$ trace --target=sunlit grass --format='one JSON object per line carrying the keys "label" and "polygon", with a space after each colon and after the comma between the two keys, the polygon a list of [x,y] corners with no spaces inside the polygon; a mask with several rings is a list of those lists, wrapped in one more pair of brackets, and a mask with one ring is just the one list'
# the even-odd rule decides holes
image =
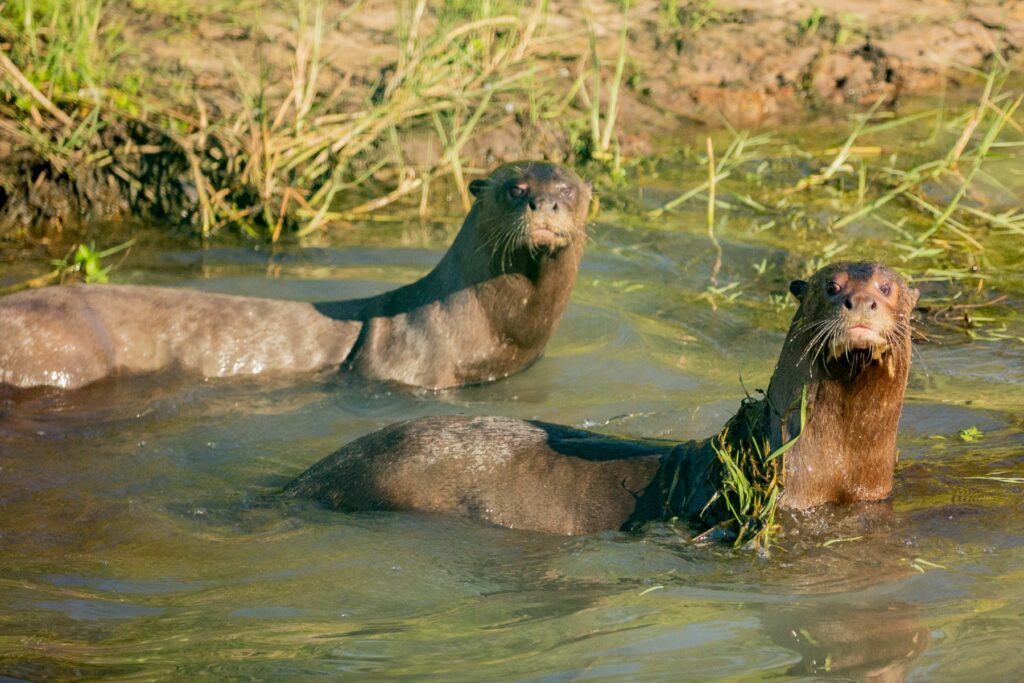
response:
{"label": "sunlit grass", "polygon": [[[762,550],[766,550],[779,530],[776,520],[778,499],[782,489],[782,456],[799,440],[799,434],[774,450],[770,447],[767,398],[755,399],[749,397],[742,402],[738,412],[712,441],[712,447],[723,469],[722,485],[709,505],[721,498],[731,518],[727,523],[736,530],[736,546],[750,543]],[[799,408],[801,433],[806,423],[807,397],[805,385]]]}
{"label": "sunlit grass", "polygon": [[[539,73],[533,53],[546,21],[546,3],[540,0],[526,7],[504,3],[433,8],[423,0],[403,5],[395,37],[398,59],[368,98],[365,87],[325,80],[322,49],[325,31],[345,31],[346,21],[363,3],[353,3],[327,23],[323,0],[295,0],[296,22],[289,41],[293,57],[288,83],[275,82],[264,73],[236,68],[238,106],[225,111],[209,105],[200,91],[182,101],[169,100],[109,66],[126,46],[118,40],[117,13],[100,0],[51,0],[49,14],[22,0],[23,21],[15,11],[3,28],[19,45],[4,62],[0,103],[6,132],[20,146],[46,159],[52,176],[98,173],[154,204],[183,207],[204,237],[231,226],[255,238],[277,241],[286,231],[304,235],[414,201],[421,216],[430,211],[432,190],[450,178],[465,211],[469,205],[465,145],[514,110],[552,127],[573,127],[587,116],[580,104],[605,105],[593,142],[595,156],[602,156],[615,142],[616,101],[626,52],[624,33],[614,74],[605,86],[602,64],[595,58],[588,72],[580,62],[580,79],[589,74],[600,89],[588,101],[581,89],[565,97],[546,73]],[[430,162],[411,162],[404,147],[408,139],[427,139],[441,152]],[[139,154],[160,157],[161,177],[148,177]],[[128,143],[110,150],[102,131],[111,130]],[[188,16],[195,8],[183,1],[167,11]],[[51,30],[40,38],[33,27],[48,20]],[[54,61],[66,69],[58,73],[46,65]],[[88,88],[79,87],[78,78],[88,78]],[[61,23],[58,18],[73,15],[78,19]]]}
{"label": "sunlit grass", "polygon": [[[976,254],[985,251],[984,240],[988,231],[1024,236],[1024,213],[1017,209],[986,211],[986,197],[976,181],[982,178],[997,182],[983,167],[998,158],[1002,151],[1024,146],[1024,127],[1014,118],[1023,98],[1006,87],[1011,72],[999,65],[983,76],[984,87],[978,102],[957,115],[941,107],[894,118],[888,114],[875,120],[877,104],[866,113],[855,117],[853,129],[837,149],[818,150],[784,144],[780,138],[767,135],[751,138],[748,133],[737,132],[716,165],[717,173],[647,214],[654,219],[692,200],[706,201],[709,188],[716,182],[721,193],[728,193],[732,183],[749,192],[752,183],[741,171],[751,163],[796,158],[822,161],[821,170],[803,176],[789,187],[770,182],[759,183],[761,194],[755,197],[735,191],[728,200],[715,203],[722,210],[758,212],[773,219],[772,227],[799,222],[812,204],[828,197],[830,219],[819,228],[835,234],[854,223],[871,219],[886,227],[908,251],[907,260],[925,254],[930,246],[947,252],[954,244]],[[882,209],[897,200],[928,220],[921,230],[889,222]],[[935,124],[953,141],[945,152],[937,152],[934,140],[921,140],[912,135],[893,141],[893,133],[910,132]],[[923,186],[947,179],[956,182],[957,189],[943,205],[930,200]],[[711,159],[711,152],[696,159],[702,164]],[[885,134],[890,134],[883,144],[875,141]],[[920,162],[921,154],[930,155]]]}

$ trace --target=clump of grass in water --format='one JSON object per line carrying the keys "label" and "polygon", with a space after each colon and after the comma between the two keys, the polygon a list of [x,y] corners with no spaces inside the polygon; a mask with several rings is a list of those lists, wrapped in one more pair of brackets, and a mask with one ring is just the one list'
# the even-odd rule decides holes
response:
{"label": "clump of grass in water", "polygon": [[[1016,209],[997,214],[984,209],[984,194],[976,184],[981,177],[1000,188],[1004,185],[983,170],[985,163],[998,157],[1002,150],[1019,148],[1024,142],[1004,139],[1007,129],[1023,133],[1024,129],[1014,118],[1024,98],[1005,89],[1014,72],[999,56],[988,73],[967,70],[981,79],[983,89],[977,102],[956,117],[944,107],[896,117],[878,112],[883,101],[879,100],[866,113],[856,116],[852,131],[838,147],[820,152],[789,146],[769,150],[753,148],[769,140],[737,134],[717,165],[714,181],[720,187],[717,208],[727,211],[753,211],[771,217],[764,230],[780,224],[796,224],[813,216],[812,227],[824,233],[836,231],[869,217],[895,232],[894,247],[904,252],[904,260],[985,251],[989,234],[1024,235],[1024,214]],[[750,185],[742,173],[734,173],[750,162],[768,163],[770,159],[821,159],[822,167],[787,188],[757,183],[763,194],[756,199],[729,190],[729,184],[739,181],[746,191]],[[714,184],[706,180],[646,214],[654,219],[679,208],[686,202],[704,199]],[[934,119],[934,132],[928,140],[916,142],[907,135],[898,142],[880,145],[870,138],[883,133],[919,126]],[[902,202],[919,213],[910,225],[888,221],[882,210],[893,202]],[[948,200],[940,204],[929,197],[928,186],[941,181],[954,182],[955,190]],[[933,150],[940,132],[954,136],[948,150],[937,152]],[[832,216],[821,221],[822,209]],[[820,204],[821,197],[828,197],[828,206]],[[922,152],[931,156],[920,162]],[[898,163],[909,158],[913,164]]]}
{"label": "clump of grass in water", "polygon": [[94,244],[77,244],[68,251],[63,258],[50,260],[50,264],[54,268],[47,274],[0,288],[0,295],[5,295],[25,289],[44,286],[56,281],[63,283],[72,279],[88,284],[109,282],[109,273],[119,265],[107,263],[106,259],[120,252],[125,252],[123,258],[136,242],[134,238],[104,250],[97,250]]}
{"label": "clump of grass in water", "polygon": [[[766,398],[756,399],[747,396],[742,402],[739,410],[712,440],[711,446],[723,468],[722,485],[708,506],[721,499],[732,518],[728,523],[736,528],[736,546],[752,543],[761,550],[767,549],[779,527],[775,521],[778,500],[782,485],[782,456],[799,440],[799,434],[773,451],[770,447],[770,407]],[[807,389],[805,385],[801,398],[800,417],[801,433],[806,421]]]}

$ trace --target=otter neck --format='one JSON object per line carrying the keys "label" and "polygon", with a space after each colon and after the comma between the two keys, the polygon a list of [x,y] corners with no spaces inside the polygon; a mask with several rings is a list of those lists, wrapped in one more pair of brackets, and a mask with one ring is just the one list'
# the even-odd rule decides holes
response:
{"label": "otter neck", "polygon": [[[799,439],[784,455],[782,506],[798,510],[830,502],[839,503],[886,498],[891,492],[896,454],[896,435],[910,364],[910,338],[902,339],[879,360],[869,360],[850,366],[841,359],[827,363],[805,351],[809,340],[799,333],[802,323],[799,315],[791,327],[768,389],[770,440],[773,450],[799,434]],[[800,406],[805,385],[807,393],[806,421],[801,433]]]}

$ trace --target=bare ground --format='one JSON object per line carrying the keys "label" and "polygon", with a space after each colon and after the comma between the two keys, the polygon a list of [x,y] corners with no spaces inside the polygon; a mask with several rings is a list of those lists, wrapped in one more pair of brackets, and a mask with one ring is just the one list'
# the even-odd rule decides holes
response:
{"label": "bare ground", "polygon": [[[663,0],[637,1],[629,10],[626,83],[618,129],[625,147],[644,149],[650,132],[670,133],[694,122],[741,127],[784,124],[843,106],[868,107],[880,98],[894,106],[902,96],[934,93],[976,82],[965,69],[984,69],[997,54],[1015,64],[1024,42],[1024,1],[980,0],[972,2],[909,0],[882,3],[875,0],[726,0],[681,3],[675,13],[666,14]],[[154,71],[184,76],[225,108],[236,102],[238,66],[251,73],[266,68],[269,82],[286,83],[294,57],[294,12],[263,5],[250,25],[240,24],[236,11],[210,14],[191,25],[154,32],[151,18],[141,11],[130,17],[126,29],[138,54]],[[341,83],[369,95],[380,77],[398,61],[397,35],[400,18],[396,3],[373,0],[340,20],[344,7],[331,5],[322,54],[328,67],[320,87]],[[584,65],[589,49],[585,4],[553,0],[530,50],[541,72],[570,85]],[[619,3],[593,0],[590,11],[602,59],[610,70],[618,49],[618,36],[624,18]],[[498,157],[516,156],[515,131],[501,142]]]}

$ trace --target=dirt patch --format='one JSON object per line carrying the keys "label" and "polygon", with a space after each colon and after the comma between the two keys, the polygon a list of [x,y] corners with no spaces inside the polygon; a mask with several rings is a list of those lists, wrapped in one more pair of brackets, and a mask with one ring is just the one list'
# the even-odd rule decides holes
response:
{"label": "dirt patch", "polygon": [[[693,121],[746,127],[787,122],[804,110],[843,104],[868,106],[881,97],[891,104],[904,94],[932,93],[972,81],[964,68],[983,68],[996,53],[1012,61],[1024,45],[1024,1],[937,2],[926,0],[880,3],[874,0],[778,1],[739,0],[683,2],[670,14],[661,0],[634,3],[626,17],[615,2],[592,1],[589,19],[598,38],[598,52],[609,67],[616,57],[622,21],[628,22],[627,77],[620,130],[678,125]],[[232,14],[209,15],[194,25],[153,30],[151,15],[135,12],[125,28],[147,70],[165,73],[169,64],[183,71],[206,94],[228,107],[237,100],[237,65],[252,74],[264,69],[269,83],[286,84],[294,59],[294,13],[264,7],[255,25],[241,28]],[[369,2],[350,15],[340,11],[328,17],[322,53],[327,66],[323,87],[332,82],[372,92],[382,74],[399,60],[398,36],[403,18],[393,3]],[[571,82],[589,54],[588,14],[580,3],[553,0],[539,30],[534,53],[540,75]]]}
{"label": "dirt patch", "polygon": [[809,111],[818,112],[839,105],[869,106],[879,99],[894,105],[902,95],[932,93],[973,81],[963,68],[982,68],[997,54],[1012,61],[1024,43],[1024,3],[879,2],[851,0],[827,2],[762,2],[739,0],[728,3],[688,3],[678,12],[693,25],[699,12],[712,15],[695,30],[665,29],[657,16],[641,18],[633,52],[638,70],[643,75],[641,91],[650,103],[676,115],[714,124],[724,121],[742,127],[793,122]]}

